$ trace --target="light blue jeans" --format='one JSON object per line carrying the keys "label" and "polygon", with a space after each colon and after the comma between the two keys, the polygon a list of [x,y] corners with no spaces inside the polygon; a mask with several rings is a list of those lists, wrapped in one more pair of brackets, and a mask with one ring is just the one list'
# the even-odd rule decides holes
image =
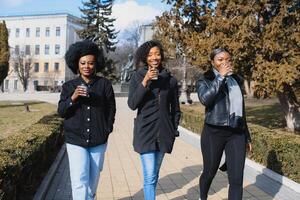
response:
{"label": "light blue jeans", "polygon": [[94,147],[87,148],[67,143],[66,145],[67,149],[70,171],[70,175],[72,191],[73,200],[93,200],[95,197],[95,195],[98,184],[100,173],[102,171],[103,167],[105,152],[107,147],[107,143]]}
{"label": "light blue jeans", "polygon": [[153,151],[141,154],[140,155],[142,163],[144,180],[144,189],[143,187],[144,193],[144,199],[147,200],[155,200],[156,192],[156,187],[158,182],[159,174],[160,167],[163,160],[164,154],[164,153],[157,151]]}

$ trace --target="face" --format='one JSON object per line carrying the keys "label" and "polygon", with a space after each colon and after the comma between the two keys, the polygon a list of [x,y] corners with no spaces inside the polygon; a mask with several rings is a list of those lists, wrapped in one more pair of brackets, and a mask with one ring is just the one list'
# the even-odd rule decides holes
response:
{"label": "face", "polygon": [[227,52],[221,52],[217,54],[216,54],[212,62],[212,64],[216,70],[217,68],[218,72],[222,64],[230,63],[231,61],[231,57],[229,53]]}
{"label": "face", "polygon": [[93,75],[94,74],[95,66],[95,56],[93,55],[88,55],[81,57],[79,60],[79,71],[81,76],[89,77]]}
{"label": "face", "polygon": [[152,47],[149,52],[148,56],[147,57],[147,63],[148,67],[153,68],[158,68],[161,64],[161,56],[160,49],[157,47]]}

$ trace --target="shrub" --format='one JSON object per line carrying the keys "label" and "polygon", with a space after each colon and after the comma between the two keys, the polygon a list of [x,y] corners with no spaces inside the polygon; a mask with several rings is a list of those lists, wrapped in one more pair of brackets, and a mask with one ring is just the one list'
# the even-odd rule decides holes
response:
{"label": "shrub", "polygon": [[[262,126],[248,123],[252,138],[253,152],[247,156],[250,158],[272,170],[297,182],[300,183],[300,136],[291,134],[287,132],[282,132],[270,129]],[[183,107],[180,109],[184,112],[182,113],[181,126],[182,126],[196,133],[201,133],[204,123],[204,114],[196,111],[192,111],[192,107],[191,109]]]}
{"label": "shrub", "polygon": [[0,142],[0,199],[7,199],[11,200],[16,199],[31,199],[44,174],[50,166],[63,142],[62,137],[62,120],[56,115],[49,115],[44,117],[35,124],[21,131],[21,133],[13,135],[5,139]]}

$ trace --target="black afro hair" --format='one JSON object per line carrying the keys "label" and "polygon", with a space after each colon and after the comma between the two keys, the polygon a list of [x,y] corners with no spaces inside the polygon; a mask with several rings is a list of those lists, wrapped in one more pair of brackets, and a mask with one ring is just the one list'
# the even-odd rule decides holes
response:
{"label": "black afro hair", "polygon": [[78,74],[79,63],[79,59],[84,56],[89,55],[93,55],[95,56],[96,64],[96,72],[98,72],[102,69],[105,68],[105,61],[102,49],[97,46],[94,42],[87,40],[83,40],[85,41],[80,41],[75,43],[71,45],[65,55],[65,60],[67,65],[74,74]]}
{"label": "black afro hair", "polygon": [[136,50],[135,57],[135,67],[137,68],[145,66],[147,66],[147,58],[151,48],[156,47],[158,47],[160,51],[161,56],[161,60],[164,61],[164,51],[161,43],[157,40],[151,40],[144,43]]}

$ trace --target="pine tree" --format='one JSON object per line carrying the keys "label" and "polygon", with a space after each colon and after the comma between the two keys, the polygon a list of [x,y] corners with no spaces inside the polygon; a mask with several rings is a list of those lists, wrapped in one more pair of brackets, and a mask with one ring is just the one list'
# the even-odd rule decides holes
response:
{"label": "pine tree", "polygon": [[80,10],[83,14],[80,23],[85,27],[83,30],[79,30],[78,33],[80,38],[94,41],[99,47],[103,48],[107,52],[115,50],[117,32],[115,31],[113,23],[116,20],[113,18],[111,18],[113,0],[89,0],[83,3],[83,8],[80,8]]}
{"label": "pine tree", "polygon": [[9,57],[10,57],[8,41],[8,31],[6,25],[4,20],[2,23],[0,21],[0,86],[8,74],[9,66]]}
{"label": "pine tree", "polygon": [[[87,39],[92,41],[96,43],[98,47],[106,51],[106,53],[114,51],[116,47],[117,42],[116,40],[118,32],[115,31],[113,23],[116,20],[113,18],[111,18],[113,0],[88,0],[83,3],[83,8],[80,8],[80,10],[83,14],[81,18],[82,18],[80,22],[85,28],[81,30],[77,31],[81,39]],[[111,80],[116,80],[117,76],[115,73],[115,65],[113,61],[106,58],[105,68],[102,69],[101,74]]]}

